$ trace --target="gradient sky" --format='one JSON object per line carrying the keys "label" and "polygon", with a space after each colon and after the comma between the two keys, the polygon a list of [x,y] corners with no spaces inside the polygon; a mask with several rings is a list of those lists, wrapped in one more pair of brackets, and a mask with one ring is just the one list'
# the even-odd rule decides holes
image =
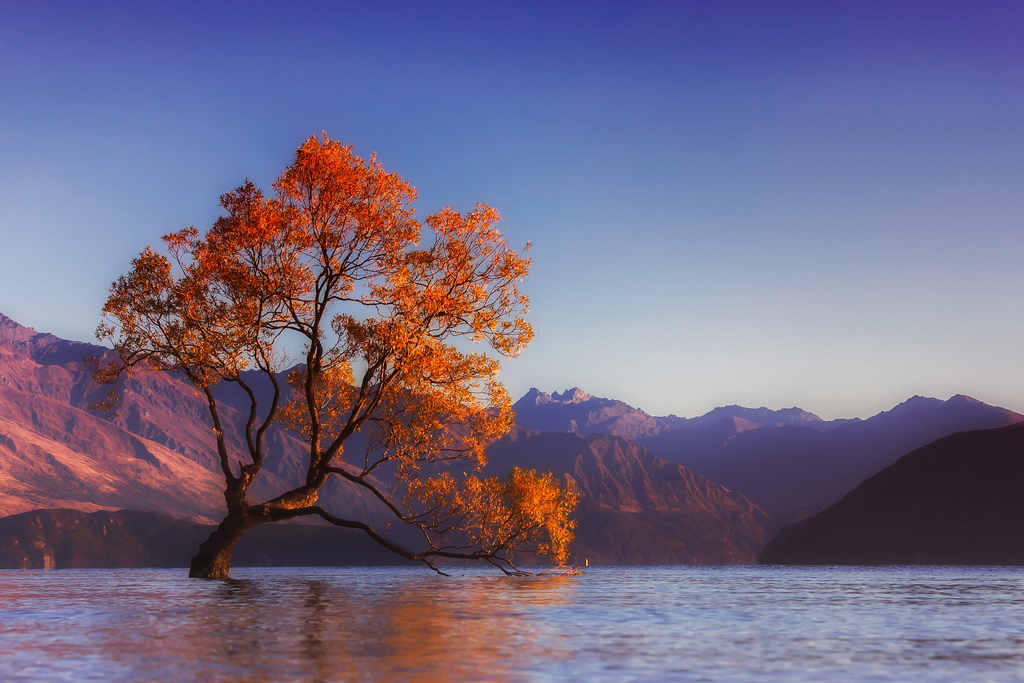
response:
{"label": "gradient sky", "polygon": [[269,185],[304,137],[323,129],[406,176],[419,190],[422,216],[448,204],[464,209],[481,200],[500,208],[510,243],[533,242],[534,269],[527,284],[537,341],[502,374],[515,397],[533,385],[548,390],[577,385],[660,414],[695,415],[723,402],[777,408],[798,405],[826,417],[871,415],[913,394],[971,396],[1024,411],[1024,10],[1014,3],[811,3],[769,7],[767,3],[547,3],[397,4],[371,9],[338,3],[143,3],[131,10],[114,3],[6,3],[0,9],[0,311],[25,324],[71,338],[91,340],[107,288],[133,255],[168,231],[192,224],[207,226],[217,214],[217,197],[247,177]]}

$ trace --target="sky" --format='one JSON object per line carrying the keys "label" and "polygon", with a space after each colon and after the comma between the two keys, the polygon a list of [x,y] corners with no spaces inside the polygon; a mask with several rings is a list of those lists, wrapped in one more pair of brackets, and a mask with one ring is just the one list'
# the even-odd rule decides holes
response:
{"label": "sky", "polygon": [[498,207],[509,244],[532,243],[533,270],[526,284],[536,341],[501,373],[514,398],[533,386],[549,391],[577,385],[659,414],[697,415],[721,404],[805,408],[826,417],[869,416],[917,393],[945,398],[958,392],[1024,412],[1024,40],[1024,9],[1013,3],[549,3],[398,3],[379,6],[289,3],[0,3],[0,311],[24,324],[72,339],[92,340],[108,287],[143,247],[188,224],[207,228],[218,214],[217,197],[247,178],[268,187],[305,137],[323,130],[402,175],[418,188],[421,217],[447,205],[466,210],[479,200]]}

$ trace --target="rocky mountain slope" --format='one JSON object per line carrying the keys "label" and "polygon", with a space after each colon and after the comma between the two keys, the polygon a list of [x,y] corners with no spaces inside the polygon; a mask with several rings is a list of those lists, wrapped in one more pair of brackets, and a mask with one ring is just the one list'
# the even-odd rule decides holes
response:
{"label": "rocky mountain slope", "polygon": [[[208,522],[219,520],[223,509],[223,483],[205,401],[190,384],[167,372],[149,372],[128,379],[120,384],[121,406],[111,419],[90,408],[92,403],[105,397],[107,389],[92,383],[90,357],[107,352],[102,347],[64,340],[20,325],[0,315],[0,516],[41,508],[70,508],[84,511],[130,509],[146,510]],[[281,428],[268,431],[268,459],[253,487],[253,498],[275,494],[301,481],[306,448]],[[340,514],[360,515],[364,519],[382,519],[385,513],[369,495],[329,484],[323,495],[325,503]],[[245,415],[232,404],[231,388],[217,388],[226,400],[221,411],[230,451],[240,459],[245,452],[242,435]]]}
{"label": "rocky mountain slope", "polygon": [[[576,389],[549,395],[533,389],[516,404],[519,424],[562,433],[540,433],[519,428],[490,449],[491,472],[504,473],[515,464],[553,471],[573,481],[582,493],[576,554],[601,563],[709,563],[753,561],[771,527],[822,508],[906,452],[956,430],[999,426],[1024,420],[1023,416],[960,396],[944,401],[917,397],[867,420],[824,421],[798,407],[779,411],[724,406],[697,418],[653,417],[619,401],[593,397]],[[106,390],[91,383],[88,357],[104,349],[36,332],[0,316],[0,517],[42,508],[67,508],[83,511],[136,509],[209,523],[221,518],[222,484],[205,404],[190,385],[168,373],[155,372],[130,379],[121,386],[122,406],[112,420],[89,408]],[[281,429],[273,429],[266,470],[256,482],[255,495],[269,495],[301,480],[305,450],[302,443]],[[337,513],[385,524],[389,516],[367,495],[332,483],[323,493],[323,502]],[[242,454],[243,405],[229,387],[219,387],[227,436],[233,452]]]}
{"label": "rocky mountain slope", "polygon": [[553,472],[573,482],[581,497],[576,517],[578,521],[577,541],[573,547],[574,560],[581,563],[585,557],[602,564],[729,564],[750,562],[767,539],[769,522],[765,513],[744,496],[685,468],[652,455],[640,446],[619,437],[530,432],[518,427],[488,450],[489,468],[503,472],[515,465]]}
{"label": "rocky mountain slope", "polygon": [[[121,386],[122,404],[113,420],[90,409],[90,403],[102,397],[106,390],[91,383],[88,357],[104,350],[95,346],[65,341],[0,318],[0,516],[44,508],[69,508],[86,512],[127,509],[147,511],[209,523],[219,520],[223,504],[221,476],[205,404],[191,386],[168,373],[155,372],[130,379]],[[502,474],[518,463],[573,478],[582,493],[577,554],[594,562],[645,563],[693,562],[698,563],[751,562],[766,539],[765,515],[749,500],[682,467],[659,460],[636,445],[617,438],[530,434],[518,431],[491,448],[491,472]],[[266,471],[257,482],[256,495],[269,494],[299,480],[305,451],[301,443],[282,430],[273,430]],[[323,502],[338,513],[385,524],[389,516],[363,494],[336,485],[324,491]],[[225,430],[233,452],[241,454],[242,405],[228,387],[219,387]]]}
{"label": "rocky mountain slope", "polygon": [[[729,564],[754,562],[767,537],[767,517],[745,497],[676,465],[650,455],[637,445],[615,437],[532,433],[518,429],[490,449],[490,469],[500,473],[517,465],[553,471],[577,487],[582,499],[576,517],[580,528],[572,548],[572,561],[581,564],[587,559],[592,564]],[[184,566],[211,527],[152,512],[120,511],[36,510],[0,519],[0,568],[27,568]],[[235,552],[236,565],[291,564],[296,565],[390,563],[398,559],[358,533],[324,526],[276,525],[260,526],[246,534]],[[530,565],[534,559],[526,555],[520,560]]]}
{"label": "rocky mountain slope", "polygon": [[861,484],[835,504],[818,514],[782,531],[761,554],[763,563],[813,564],[1024,564],[1024,423],[998,429],[956,433],[916,450]]}

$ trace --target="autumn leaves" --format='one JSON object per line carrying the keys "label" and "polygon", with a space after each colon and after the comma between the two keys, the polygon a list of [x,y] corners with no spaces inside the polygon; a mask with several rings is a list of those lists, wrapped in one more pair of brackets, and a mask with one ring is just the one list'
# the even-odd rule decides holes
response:
{"label": "autumn leaves", "polygon": [[[510,571],[515,551],[530,548],[564,564],[572,535],[575,494],[547,475],[517,469],[504,479],[480,476],[487,445],[508,431],[512,418],[509,396],[497,378],[501,356],[516,356],[534,335],[525,317],[528,301],[519,289],[531,261],[507,246],[496,226],[500,216],[482,203],[464,214],[448,207],[418,222],[412,207],[416,191],[406,181],[327,136],[306,140],[267,196],[250,181],[220,198],[224,213],[205,234],[191,227],[163,238],[169,258],[148,249],[133,261],[131,271],[113,283],[98,335],[113,342],[120,361],[99,376],[109,381],[143,366],[180,371],[209,395],[212,421],[219,423],[218,407],[210,388],[220,382],[238,382],[252,399],[245,432],[248,454],[229,453],[221,433],[216,434],[225,470],[229,516],[274,518],[308,508],[329,476],[371,490],[399,520],[421,532],[424,549],[399,549],[400,553],[431,564],[439,557],[482,559]],[[310,450],[306,484],[269,501],[252,505],[245,495],[265,456],[264,433],[272,423],[284,424],[308,441]],[[250,385],[253,370],[273,386],[273,396],[260,398]],[[288,362],[297,362],[286,382],[279,381]],[[287,349],[302,347],[301,357],[288,359]],[[469,474],[456,474],[460,460]]]}

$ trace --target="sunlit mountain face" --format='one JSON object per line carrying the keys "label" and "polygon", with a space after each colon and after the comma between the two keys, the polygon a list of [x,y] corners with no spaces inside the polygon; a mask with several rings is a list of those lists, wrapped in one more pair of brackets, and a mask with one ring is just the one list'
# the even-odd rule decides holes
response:
{"label": "sunlit mountain face", "polygon": [[[222,478],[212,439],[206,405],[191,386],[168,372],[151,372],[132,379],[121,387],[121,407],[110,418],[90,408],[106,391],[92,383],[89,356],[106,352],[102,348],[42,334],[6,318],[0,320],[0,476],[3,482],[0,513],[8,515],[43,508],[66,508],[84,511],[127,509],[147,510],[206,522],[219,520],[223,508]],[[489,472],[503,475],[516,465],[554,472],[580,490],[579,527],[574,553],[581,558],[614,563],[751,563],[767,538],[767,516],[749,499],[679,465],[653,456],[638,444],[616,436],[526,432],[518,429],[491,447]],[[304,444],[282,429],[272,431],[267,463],[254,494],[273,492],[303,476]],[[321,500],[339,513],[369,520],[400,536],[397,524],[387,528],[388,516],[370,497],[328,486]],[[243,453],[242,430],[246,417],[227,386],[218,388],[226,434],[233,452]],[[379,485],[392,485],[384,472]],[[587,401],[581,395],[564,400]]]}
{"label": "sunlit mountain face", "polygon": [[[191,385],[168,372],[148,372],[132,378],[119,385],[120,407],[111,417],[94,410],[94,402],[105,397],[108,390],[93,383],[91,357],[108,352],[102,347],[66,340],[19,325],[5,316],[0,319],[0,510],[7,515],[39,508],[68,508],[86,511],[127,508],[153,511],[203,521],[219,520],[223,513],[223,476],[219,469],[206,402]],[[268,460],[254,487],[254,496],[268,495],[303,477],[302,461],[307,447],[282,429],[270,431]],[[379,520],[381,511],[370,497],[357,491],[342,495],[329,487],[324,495],[337,509]],[[234,454],[244,452],[242,436],[246,415],[230,404],[230,394],[222,409],[225,432]]]}
{"label": "sunlit mountain face", "polygon": [[[944,401],[916,396],[872,418],[826,421],[799,407],[776,410],[725,405],[698,417],[652,416],[626,403],[573,388],[551,394],[532,389],[515,404],[517,428],[489,449],[489,472],[504,473],[516,465],[550,471],[573,484],[581,493],[574,556],[602,563],[752,563],[775,527],[822,509],[914,448],[957,431],[997,427],[1024,421],[1024,416],[960,395]],[[123,384],[121,409],[109,418],[91,407],[106,391],[92,383],[89,357],[107,352],[101,347],[60,339],[0,317],[0,516],[53,507],[85,511],[131,509],[152,511],[202,522],[218,521],[223,511],[223,483],[213,446],[207,408],[192,386],[169,373],[146,373]],[[270,433],[270,454],[254,493],[277,491],[302,476],[306,447],[284,429]],[[386,525],[389,517],[370,497],[328,486],[322,500],[334,510]],[[241,430],[245,416],[227,386],[218,388],[231,447],[242,453]],[[391,485],[385,473],[379,484]]]}

